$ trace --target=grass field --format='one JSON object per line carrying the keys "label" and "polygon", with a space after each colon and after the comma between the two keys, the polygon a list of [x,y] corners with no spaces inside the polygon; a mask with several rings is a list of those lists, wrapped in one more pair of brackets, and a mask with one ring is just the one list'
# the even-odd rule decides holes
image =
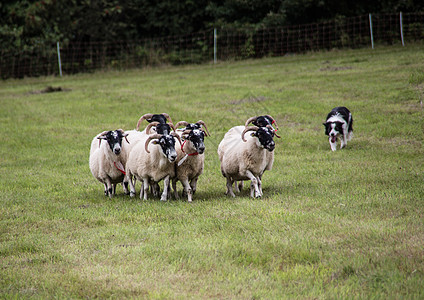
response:
{"label": "grass field", "polygon": [[[404,47],[381,47],[374,50],[350,50],[195,66],[175,67],[75,75],[61,78],[48,77],[0,82],[0,126],[2,134],[0,164],[0,298],[127,298],[179,299],[194,298],[283,299],[287,298],[326,299],[364,298],[369,299],[424,299],[424,170],[422,89],[424,85],[424,52],[421,45]],[[103,186],[92,177],[88,165],[90,141],[100,131],[120,128],[132,130],[141,114],[168,112],[175,122],[204,120],[212,136],[206,140],[205,170],[191,205],[185,200],[162,201],[152,198],[146,201],[124,195],[119,185],[117,197],[110,199],[103,195]],[[229,128],[242,124],[248,117],[268,113],[277,120],[282,138],[277,140],[274,168],[263,176],[264,198],[252,200],[246,187],[235,199],[225,197],[225,180],[220,173],[217,146]],[[354,119],[354,137],[345,150],[331,152],[322,122],[333,107],[342,105],[350,108]],[[63,92],[41,93],[47,86],[61,87]]]}

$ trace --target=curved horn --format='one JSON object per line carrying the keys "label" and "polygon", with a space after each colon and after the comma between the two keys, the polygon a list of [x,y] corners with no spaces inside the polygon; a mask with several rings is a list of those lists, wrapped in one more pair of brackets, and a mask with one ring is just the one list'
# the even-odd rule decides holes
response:
{"label": "curved horn", "polygon": [[256,116],[257,117],[252,117],[248,119],[245,123],[245,127],[247,127],[249,123],[250,123],[256,120],[258,117]]}
{"label": "curved horn", "polygon": [[249,131],[256,131],[260,128],[256,126],[248,126],[250,127],[246,127],[242,133],[241,136],[243,141],[246,142],[246,139],[244,137],[245,133]]}
{"label": "curved horn", "polygon": [[176,127],[172,124],[174,123],[170,122],[168,124],[174,132],[176,129],[175,130]]}
{"label": "curved horn", "polygon": [[103,137],[110,131],[106,131],[102,132],[102,133],[98,135],[97,139],[99,139],[99,148],[101,144],[101,140],[106,138]]}
{"label": "curved horn", "polygon": [[279,129],[278,125],[273,117],[269,115],[265,115],[269,118],[272,119],[272,124],[275,124],[276,128],[277,131]]}
{"label": "curved horn", "polygon": [[281,136],[279,136],[276,132],[276,130],[270,125],[265,126],[272,131],[277,138],[281,138]]}
{"label": "curved horn", "polygon": [[202,128],[200,130],[204,133],[205,137],[208,136],[209,136],[206,131]]}
{"label": "curved horn", "polygon": [[117,131],[121,132],[122,136],[124,137],[128,144],[130,144],[127,138],[127,136],[130,134],[126,133],[125,132],[125,131],[121,129],[117,129]]}
{"label": "curved horn", "polygon": [[185,126],[189,125],[189,123],[185,121],[180,121],[176,123],[175,128],[177,128],[182,125]]}
{"label": "curved horn", "polygon": [[144,119],[148,119],[152,117],[154,115],[150,113],[151,114],[146,114],[144,115],[138,120],[136,128],[137,132],[139,129],[139,127],[141,123]]}
{"label": "curved horn", "polygon": [[207,131],[204,133],[207,133],[206,136],[210,136],[210,134],[208,130],[204,121],[200,120],[195,123],[201,124],[205,129]]}
{"label": "curved horn", "polygon": [[160,138],[162,136],[158,134],[154,134],[154,135],[149,136],[145,143],[145,149],[147,153],[150,153],[149,149],[148,151],[148,146],[151,140]]}
{"label": "curved horn", "polygon": [[170,134],[175,137],[175,139],[176,137],[179,142],[181,146],[182,144],[182,142],[180,137],[177,133],[173,132]]}
{"label": "curved horn", "polygon": [[184,130],[181,135],[184,136],[184,135],[188,135],[191,131],[192,130]]}
{"label": "curved horn", "polygon": [[150,134],[150,131],[151,127],[155,126],[159,124],[159,122],[151,122],[151,124],[150,122],[146,128],[146,134]]}
{"label": "curved horn", "polygon": [[109,131],[104,131],[100,134],[99,134],[97,138],[99,139],[106,135]]}
{"label": "curved horn", "polygon": [[126,132],[122,129],[119,129],[115,130],[121,132],[122,136],[125,136],[123,137],[128,136],[128,133],[124,133]]}
{"label": "curved horn", "polygon": [[168,119],[169,122],[172,123],[172,119],[170,117],[167,113],[162,113],[163,116]]}

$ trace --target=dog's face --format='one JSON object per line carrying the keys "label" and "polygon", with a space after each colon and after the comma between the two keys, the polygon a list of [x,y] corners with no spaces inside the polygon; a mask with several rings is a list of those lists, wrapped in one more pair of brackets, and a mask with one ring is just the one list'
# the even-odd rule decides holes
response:
{"label": "dog's face", "polygon": [[343,122],[335,121],[333,122],[327,122],[322,124],[325,126],[325,134],[329,136],[331,138],[331,142],[333,143],[336,142],[337,137],[343,133]]}

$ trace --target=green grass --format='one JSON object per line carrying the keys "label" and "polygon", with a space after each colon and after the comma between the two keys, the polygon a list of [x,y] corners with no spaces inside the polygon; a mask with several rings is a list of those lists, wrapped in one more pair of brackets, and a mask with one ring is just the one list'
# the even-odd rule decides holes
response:
{"label": "green grass", "polygon": [[[365,298],[420,299],[424,298],[424,189],[423,112],[420,103],[424,56],[421,45],[404,47],[383,47],[372,50],[335,51],[294,56],[196,66],[175,67],[75,75],[61,78],[45,77],[0,82],[0,126],[2,135],[0,153],[0,298],[135,298],[172,299],[201,298],[278,299],[291,298],[324,299]],[[92,137],[106,129],[133,129],[141,114],[168,112],[175,122],[204,120],[212,136],[207,139],[205,168],[192,204],[184,200],[171,200],[165,203],[153,198],[143,201],[123,195],[121,187],[113,200],[103,196],[103,186],[93,178],[88,167],[89,148]],[[217,146],[228,128],[242,124],[249,116],[270,113],[278,122],[282,138],[276,141],[274,168],[263,176],[264,198],[252,200],[246,187],[235,199],[225,197],[225,180],[220,173]],[[326,115],[334,106],[346,106],[353,112],[355,136],[344,150],[332,153],[322,125]],[[48,86],[61,87],[67,91],[52,93],[37,93]]]}

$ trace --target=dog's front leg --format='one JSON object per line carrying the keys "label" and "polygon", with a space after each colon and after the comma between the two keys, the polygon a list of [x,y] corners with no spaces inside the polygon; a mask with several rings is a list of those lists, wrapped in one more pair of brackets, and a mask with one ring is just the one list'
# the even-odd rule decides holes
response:
{"label": "dog's front leg", "polygon": [[336,150],[337,142],[336,144],[337,140],[334,142],[331,141],[331,137],[330,136],[329,141],[331,148],[332,151],[336,151]]}
{"label": "dog's front leg", "polygon": [[340,139],[341,141],[340,149],[344,149],[342,148],[346,147],[347,143],[347,137],[344,133],[343,136],[344,137]]}

